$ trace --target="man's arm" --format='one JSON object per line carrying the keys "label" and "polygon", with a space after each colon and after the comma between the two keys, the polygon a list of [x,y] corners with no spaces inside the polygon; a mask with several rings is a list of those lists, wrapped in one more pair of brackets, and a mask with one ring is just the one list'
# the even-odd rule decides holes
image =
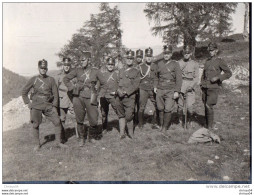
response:
{"label": "man's arm", "polygon": [[205,79],[205,64],[204,64],[201,77],[200,86],[201,86]]}
{"label": "man's arm", "polygon": [[71,81],[73,78],[77,77],[77,69],[75,69],[73,70],[63,78],[63,81],[66,86],[68,88],[68,92],[69,91],[73,90],[74,87]]}
{"label": "man's arm", "polygon": [[196,87],[199,81],[199,65],[196,61],[195,63],[194,66],[195,64],[194,69],[194,73],[193,88],[195,88]]}
{"label": "man's arm", "polygon": [[154,74],[152,75],[153,79],[153,87],[157,89],[159,77],[158,79],[158,64],[155,64],[154,67]]}
{"label": "man's arm", "polygon": [[59,88],[59,85],[60,75],[58,75],[54,77],[55,83],[56,81],[57,88]]}
{"label": "man's arm", "polygon": [[52,83],[52,93],[54,97],[52,104],[54,107],[58,107],[58,103],[59,97],[57,86],[55,81],[52,77],[51,85]]}
{"label": "man's arm", "polygon": [[25,104],[29,104],[30,102],[29,97],[28,99],[28,94],[31,88],[33,87],[36,77],[32,77],[23,88],[21,93],[23,100]]}
{"label": "man's arm", "polygon": [[137,70],[135,78],[133,79],[131,83],[133,84],[126,89],[126,93],[128,96],[132,94],[136,91],[138,90],[140,82],[140,74],[139,70]]}
{"label": "man's arm", "polygon": [[224,60],[222,59],[220,59],[220,63],[219,65],[221,70],[223,70],[224,74],[221,74],[220,73],[219,78],[221,82],[224,80],[228,79],[232,76],[232,72],[231,71]]}
{"label": "man's arm", "polygon": [[99,95],[99,97],[104,95],[106,92],[105,85],[108,85],[105,83],[103,83],[103,78],[104,76],[101,71],[98,71],[96,75],[97,79],[96,87]]}
{"label": "man's arm", "polygon": [[175,67],[176,81],[175,92],[181,92],[182,80],[182,72],[180,68],[180,66],[178,62],[175,62]]}

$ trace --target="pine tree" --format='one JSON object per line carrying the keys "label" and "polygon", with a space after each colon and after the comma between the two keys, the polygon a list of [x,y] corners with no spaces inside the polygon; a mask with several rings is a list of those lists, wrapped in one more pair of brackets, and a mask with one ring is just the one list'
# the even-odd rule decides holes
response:
{"label": "pine tree", "polygon": [[[80,63],[80,59],[82,56],[84,51],[91,51],[93,64],[96,66],[100,66],[102,63],[103,54],[108,53],[115,57],[122,54],[122,48],[123,48],[121,40],[122,36],[122,31],[120,28],[120,11],[117,6],[111,9],[108,3],[100,3],[100,13],[96,14],[91,14],[90,19],[84,23],[83,27],[79,29],[79,31],[73,35],[71,41],[62,48],[58,55],[62,59],[65,55],[71,58],[74,66],[76,66]],[[61,66],[61,62],[58,62],[57,66]]]}
{"label": "pine tree", "polygon": [[161,35],[165,43],[176,45],[180,43],[184,43],[184,45],[191,45],[195,47],[197,39],[202,40],[208,39],[212,39],[218,36],[223,36],[229,33],[231,24],[230,22],[231,18],[230,14],[234,12],[237,5],[236,3],[147,3],[144,11],[146,15],[150,22],[153,21],[155,25],[152,29],[153,35]]}

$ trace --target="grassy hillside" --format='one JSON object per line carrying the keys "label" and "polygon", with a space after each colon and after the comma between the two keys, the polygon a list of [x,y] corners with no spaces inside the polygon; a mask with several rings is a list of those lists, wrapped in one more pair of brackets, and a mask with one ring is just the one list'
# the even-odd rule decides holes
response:
{"label": "grassy hillside", "polygon": [[[204,144],[187,144],[190,135],[197,129],[203,126],[204,120],[204,111],[202,101],[198,90],[196,98],[197,102],[195,106],[197,114],[196,113],[195,127],[186,131],[174,120],[172,125],[167,132],[167,137],[155,129],[151,129],[150,125],[151,117],[148,113],[151,108],[151,104],[147,105],[146,115],[147,123],[143,131],[135,131],[135,139],[119,140],[118,123],[116,115],[110,109],[109,125],[110,132],[94,143],[88,143],[82,148],[78,147],[78,143],[75,136],[74,125],[74,121],[68,118],[68,128],[65,130],[68,138],[67,144],[69,149],[59,149],[54,147],[52,141],[50,141],[43,145],[39,152],[33,152],[33,141],[30,135],[31,125],[26,124],[21,128],[11,131],[4,132],[3,137],[3,182],[12,181],[187,181],[222,181],[225,176],[229,177],[229,181],[238,181],[246,182],[250,181],[250,159],[249,98],[248,90],[242,92],[242,94],[237,94],[225,89],[221,92],[218,104],[215,108],[215,118],[217,129],[213,132],[219,135],[222,141],[221,144],[212,143]],[[52,140],[54,131],[53,126],[48,120],[41,125],[40,130],[41,141]],[[212,160],[214,163],[207,163]]]}
{"label": "grassy hillside", "polygon": [[21,91],[24,85],[26,84],[27,80],[26,78],[15,73],[3,67],[2,73],[3,75],[2,82],[3,90],[2,94],[3,100],[3,105],[4,105],[10,101],[11,101],[11,99],[19,97],[21,95]]}

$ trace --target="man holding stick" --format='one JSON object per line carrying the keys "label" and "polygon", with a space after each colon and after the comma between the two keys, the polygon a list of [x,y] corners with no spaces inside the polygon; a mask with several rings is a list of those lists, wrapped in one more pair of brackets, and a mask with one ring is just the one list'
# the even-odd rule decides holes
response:
{"label": "man holding stick", "polygon": [[183,80],[180,95],[178,101],[178,114],[180,111],[180,121],[185,128],[186,130],[187,126],[187,120],[191,128],[192,126],[192,121],[194,112],[194,108],[193,106],[195,102],[195,87],[197,86],[199,77],[199,64],[193,60],[191,59],[193,52],[193,50],[191,46],[187,45],[183,50],[183,57],[185,58],[179,61],[181,72],[182,70],[182,78]]}

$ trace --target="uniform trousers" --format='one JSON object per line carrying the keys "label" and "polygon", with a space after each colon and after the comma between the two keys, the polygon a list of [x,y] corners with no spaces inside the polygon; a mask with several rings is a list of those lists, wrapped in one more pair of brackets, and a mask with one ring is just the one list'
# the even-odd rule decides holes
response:
{"label": "uniform trousers", "polygon": [[132,95],[128,97],[125,97],[121,98],[117,97],[117,111],[119,118],[125,118],[126,120],[126,122],[130,122],[133,118],[134,116],[135,100],[135,94]]}
{"label": "uniform trousers", "polygon": [[170,113],[173,112],[175,104],[175,100],[173,99],[174,95],[174,91],[173,90],[163,89],[159,89],[157,90],[156,99],[157,107],[160,112]]}
{"label": "uniform trousers", "polygon": [[74,111],[76,118],[76,122],[79,124],[83,124],[84,122],[85,116],[87,112],[87,115],[90,126],[97,126],[98,122],[98,113],[97,106],[93,105],[91,105],[90,100],[90,98],[78,97],[74,97],[73,100],[73,105]]}
{"label": "uniform trousers", "polygon": [[154,90],[146,90],[140,89],[139,92],[140,96],[139,100],[140,110],[139,108],[140,112],[143,112],[145,110],[148,99],[150,99],[150,100],[154,106],[155,109],[156,107],[156,96],[154,92],[152,91]]}

